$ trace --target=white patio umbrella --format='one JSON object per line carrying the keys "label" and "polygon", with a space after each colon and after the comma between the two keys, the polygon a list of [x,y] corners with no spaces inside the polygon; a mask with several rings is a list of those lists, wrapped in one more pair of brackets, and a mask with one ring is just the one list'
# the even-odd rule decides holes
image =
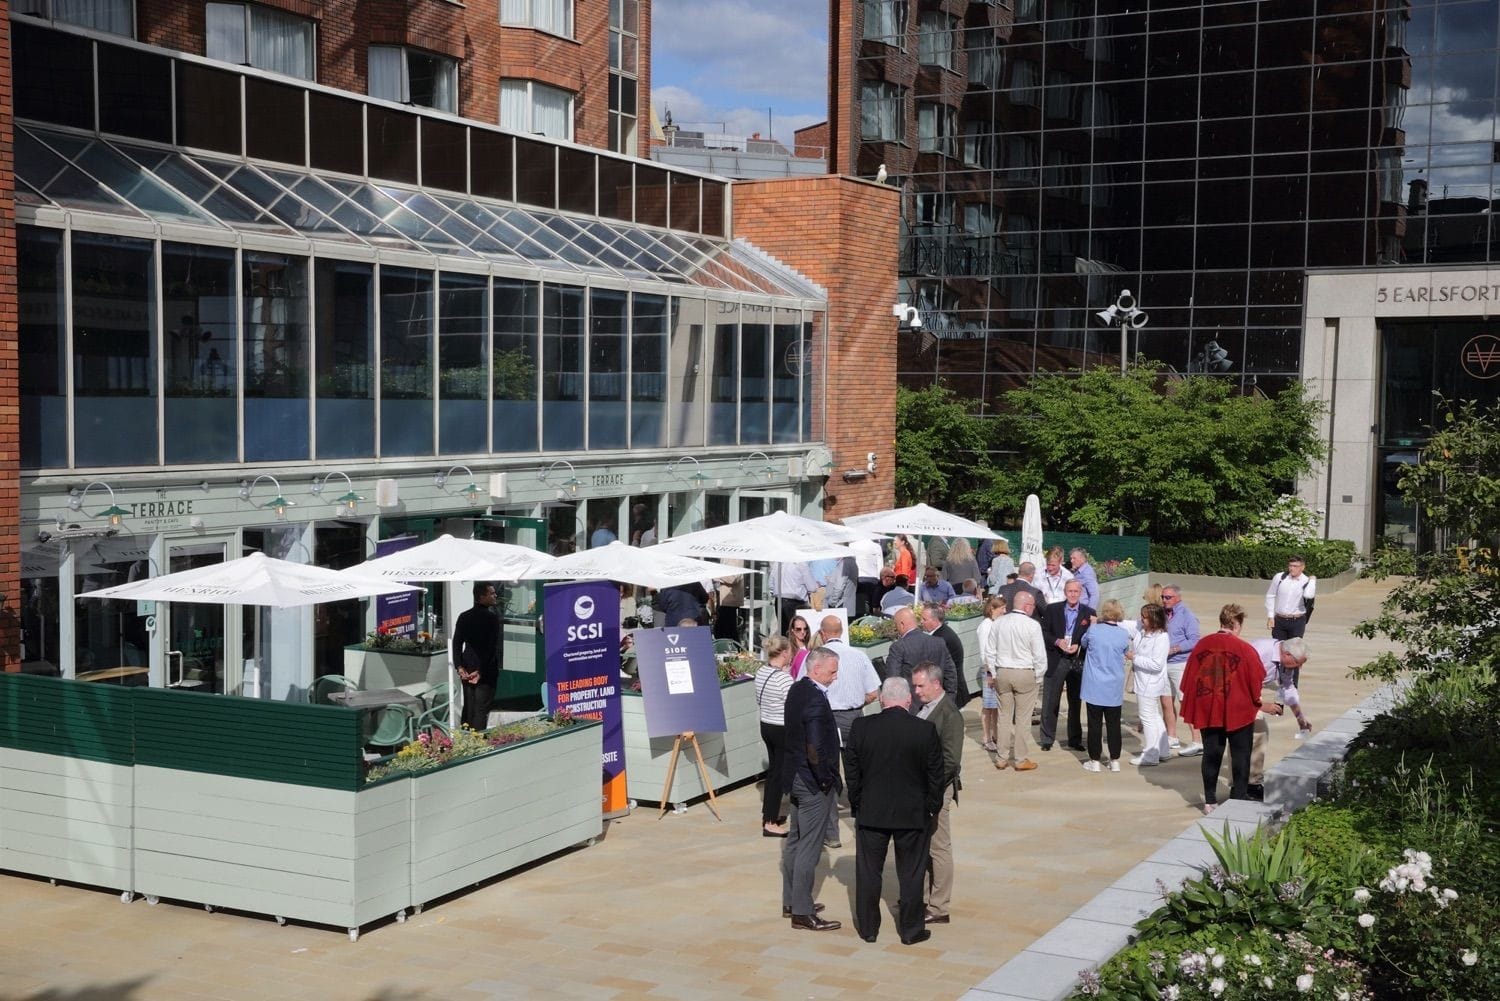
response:
{"label": "white patio umbrella", "polygon": [[522,546],[474,539],[460,539],[445,533],[434,540],[359,564],[343,572],[360,577],[402,581],[533,580],[536,571],[549,567],[554,559],[544,553]]}
{"label": "white patio umbrella", "polygon": [[1040,566],[1044,563],[1043,548],[1043,534],[1041,513],[1038,495],[1030,494],[1026,500],[1023,515],[1021,549],[1017,563],[1030,562],[1035,566]]}
{"label": "white patio umbrella", "polygon": [[639,548],[615,540],[605,546],[576,552],[556,559],[550,567],[536,571],[537,579],[554,580],[610,580],[653,588],[660,588],[693,582],[756,573],[753,569],[697,560],[671,552],[664,552],[660,546]]}
{"label": "white patio umbrella", "polygon": [[[952,536],[995,540],[1002,536],[975,521],[923,504],[871,514],[845,517],[845,524],[851,527],[889,534],[903,534],[923,538],[931,536]],[[918,574],[917,597],[921,596],[921,575]]]}
{"label": "white patio umbrella", "polygon": [[278,560],[257,552],[238,559],[140,580],[80,594],[76,597],[217,604],[236,604],[288,608],[419,589],[399,582],[357,577],[348,572]]}

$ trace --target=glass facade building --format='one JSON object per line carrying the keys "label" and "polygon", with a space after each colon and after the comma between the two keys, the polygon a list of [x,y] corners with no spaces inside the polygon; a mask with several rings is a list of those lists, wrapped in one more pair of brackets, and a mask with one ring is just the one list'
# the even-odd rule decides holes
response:
{"label": "glass facade building", "polygon": [[843,0],[854,28],[848,120],[835,168],[869,177],[883,164],[903,190],[902,298],[919,306],[923,326],[899,333],[899,370],[906,385],[941,383],[988,405],[1032,372],[1119,363],[1123,336],[1095,316],[1129,288],[1150,318],[1124,345],[1177,371],[1218,373],[1248,391],[1276,392],[1300,373],[1305,272],[1325,268],[1386,268],[1494,261],[1500,247],[1492,227],[1500,5],[1488,0],[997,0],[963,3],[893,0]]}

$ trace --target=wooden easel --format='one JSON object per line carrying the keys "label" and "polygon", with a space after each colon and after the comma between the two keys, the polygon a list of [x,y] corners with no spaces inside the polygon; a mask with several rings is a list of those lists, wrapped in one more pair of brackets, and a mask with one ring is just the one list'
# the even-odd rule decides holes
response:
{"label": "wooden easel", "polygon": [[665,783],[660,805],[659,819],[664,816],[669,806],[675,771],[684,740],[690,742],[695,755],[703,785],[708,795],[708,806],[718,820],[722,821],[722,817],[717,810],[715,793],[710,781],[705,761],[694,731],[685,731],[675,738],[667,769]]}

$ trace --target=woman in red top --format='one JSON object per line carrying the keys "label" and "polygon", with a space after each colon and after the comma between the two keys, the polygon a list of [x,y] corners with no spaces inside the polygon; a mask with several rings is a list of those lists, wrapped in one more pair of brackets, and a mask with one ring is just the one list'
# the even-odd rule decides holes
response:
{"label": "woman in red top", "polygon": [[1221,632],[1200,639],[1192,651],[1182,677],[1182,719],[1201,731],[1204,748],[1202,766],[1205,815],[1217,805],[1216,791],[1226,743],[1231,759],[1231,799],[1247,799],[1254,722],[1261,704],[1260,695],[1265,673],[1254,647],[1238,637],[1246,614],[1239,604],[1227,604],[1220,611]]}
{"label": "woman in red top", "polygon": [[896,577],[905,576],[909,585],[915,583],[917,579],[914,552],[906,536],[897,534],[892,545],[893,553],[893,569]]}

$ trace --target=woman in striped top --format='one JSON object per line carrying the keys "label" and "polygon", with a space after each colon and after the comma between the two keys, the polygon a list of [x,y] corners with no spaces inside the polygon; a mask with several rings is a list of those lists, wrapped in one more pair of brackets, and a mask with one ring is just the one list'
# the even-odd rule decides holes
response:
{"label": "woman in striped top", "polygon": [[762,737],[767,749],[769,762],[765,777],[763,807],[763,837],[787,837],[788,828],[780,822],[780,809],[783,796],[783,763],[785,748],[784,708],[793,680],[788,670],[792,657],[792,644],[785,636],[768,636],[764,644],[766,662],[758,671],[754,679]]}

